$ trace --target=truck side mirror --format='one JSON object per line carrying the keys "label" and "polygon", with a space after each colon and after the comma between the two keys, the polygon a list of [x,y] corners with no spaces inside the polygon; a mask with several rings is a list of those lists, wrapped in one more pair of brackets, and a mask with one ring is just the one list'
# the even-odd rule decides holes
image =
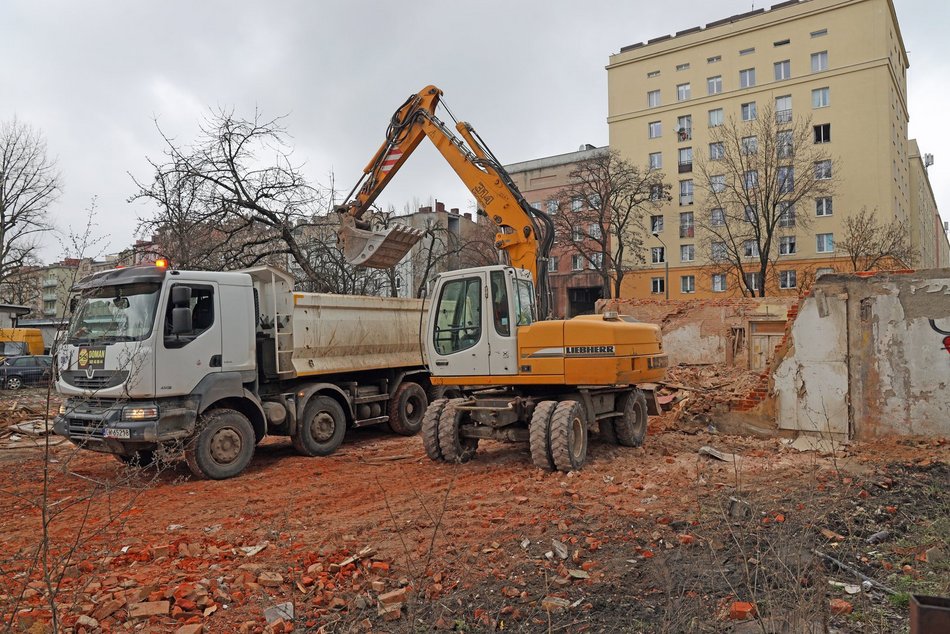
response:
{"label": "truck side mirror", "polygon": [[[193,330],[191,309],[186,306],[176,306],[172,311],[172,335],[179,335],[189,333]],[[189,296],[191,290],[187,288]],[[182,287],[176,287],[176,290]]]}
{"label": "truck side mirror", "polygon": [[181,307],[190,308],[190,304],[192,293],[192,289],[187,286],[173,286],[171,293],[171,301],[176,310]]}

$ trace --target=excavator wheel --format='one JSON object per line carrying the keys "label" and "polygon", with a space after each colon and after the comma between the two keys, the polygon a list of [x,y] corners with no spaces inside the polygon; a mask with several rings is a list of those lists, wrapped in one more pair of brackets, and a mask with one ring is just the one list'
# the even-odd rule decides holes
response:
{"label": "excavator wheel", "polygon": [[623,416],[613,419],[614,427],[618,444],[631,447],[638,447],[643,444],[647,431],[648,411],[646,397],[641,390],[635,389],[624,397],[622,407]]}
{"label": "excavator wheel", "polygon": [[558,470],[566,472],[580,469],[586,461],[588,437],[588,430],[585,411],[581,403],[571,400],[559,402],[551,419],[549,439],[553,461]]}
{"label": "excavator wheel", "polygon": [[439,445],[444,461],[462,463],[470,461],[477,449],[478,438],[462,438],[459,432],[462,424],[468,417],[467,413],[457,409],[457,405],[463,403],[466,399],[452,399],[447,402],[439,418]]}
{"label": "excavator wheel", "polygon": [[550,430],[551,420],[558,403],[554,401],[541,401],[535,407],[529,425],[529,435],[530,453],[532,461],[538,468],[548,471],[552,471],[556,469],[551,453],[550,440]]}
{"label": "excavator wheel", "polygon": [[425,451],[429,458],[436,461],[440,461],[444,459],[439,444],[439,419],[449,399],[440,398],[432,401],[427,408],[423,416],[421,429]]}

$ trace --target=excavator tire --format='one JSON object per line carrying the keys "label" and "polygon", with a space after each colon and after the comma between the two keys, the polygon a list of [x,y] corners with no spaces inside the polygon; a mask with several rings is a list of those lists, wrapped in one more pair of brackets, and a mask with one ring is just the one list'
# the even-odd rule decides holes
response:
{"label": "excavator tire", "polygon": [[532,461],[538,468],[548,471],[552,471],[556,469],[551,453],[550,440],[550,430],[551,420],[558,403],[554,401],[541,401],[535,407],[529,425],[529,437],[530,453]]}
{"label": "excavator tire", "polygon": [[418,433],[421,427],[428,402],[425,390],[417,383],[407,381],[401,384],[394,392],[390,400],[389,427],[395,432],[402,435],[410,436]]}
{"label": "excavator tire", "polygon": [[425,451],[429,458],[436,461],[440,461],[444,459],[439,444],[439,419],[449,399],[439,398],[431,402],[427,408],[423,416],[421,430]]}
{"label": "excavator tire", "polygon": [[624,397],[622,407],[623,416],[613,419],[614,427],[618,444],[630,447],[638,447],[643,444],[647,431],[648,411],[645,393],[636,388]]}
{"label": "excavator tire", "polygon": [[464,399],[452,399],[447,402],[439,418],[439,446],[445,461],[461,463],[469,461],[475,454],[478,443],[478,438],[462,438],[459,433],[461,424],[467,417],[467,413],[462,410],[458,410],[456,406],[464,402]]}
{"label": "excavator tire", "polygon": [[551,419],[549,439],[553,461],[558,470],[565,472],[579,470],[586,462],[588,438],[588,430],[585,412],[583,407],[578,401],[568,400],[559,402]]}

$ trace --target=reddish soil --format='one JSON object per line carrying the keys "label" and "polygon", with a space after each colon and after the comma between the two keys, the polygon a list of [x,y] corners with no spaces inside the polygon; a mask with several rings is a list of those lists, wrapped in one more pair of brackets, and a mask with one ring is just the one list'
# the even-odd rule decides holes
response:
{"label": "reddish soil", "polygon": [[[271,631],[427,631],[438,629],[473,631],[678,631],[675,600],[686,600],[713,632],[740,626],[729,618],[734,600],[760,602],[755,615],[767,614],[767,597],[744,591],[731,568],[710,577],[706,585],[683,582],[699,566],[717,566],[705,557],[745,541],[723,535],[749,518],[723,523],[731,495],[751,503],[751,526],[760,546],[763,529],[775,540],[802,533],[813,546],[820,527],[835,526],[830,520],[845,501],[871,502],[886,490],[866,484],[900,462],[903,472],[890,475],[893,491],[906,479],[947,479],[948,446],[938,441],[883,442],[824,456],[787,449],[780,441],[666,431],[660,419],[643,449],[620,448],[591,439],[588,465],[577,474],[544,473],[532,466],[522,446],[483,442],[474,461],[463,465],[435,464],[426,458],[420,440],[366,430],[351,433],[340,452],[328,458],[302,458],[280,439],[264,442],[246,474],[228,481],[197,481],[182,463],[134,471],[109,457],[58,445],[51,448],[45,504],[49,533],[47,554],[42,551],[44,453],[42,448],[0,453],[0,621],[20,630],[45,631],[51,628],[50,591],[56,592],[57,624],[66,631],[128,631],[176,632],[186,624],[201,625],[204,632]],[[901,555],[880,547],[891,570],[935,545],[928,541]],[[703,444],[743,456],[738,466],[697,455]],[[264,609],[292,601],[294,616],[267,626]],[[820,609],[817,616],[847,631],[890,631],[886,629],[849,629],[850,616]],[[891,520],[885,516],[854,530],[854,541]],[[904,499],[896,516],[910,514],[913,504]],[[867,562],[871,576],[890,569]],[[815,600],[827,604],[823,583]],[[868,605],[882,601],[868,593]]]}

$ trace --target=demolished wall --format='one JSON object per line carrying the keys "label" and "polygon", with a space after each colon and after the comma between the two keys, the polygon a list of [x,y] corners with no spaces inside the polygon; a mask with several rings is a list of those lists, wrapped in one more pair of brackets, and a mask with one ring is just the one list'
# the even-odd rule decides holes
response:
{"label": "demolished wall", "polygon": [[775,365],[773,391],[776,397],[777,422],[780,429],[805,431],[864,440],[884,435],[950,436],[950,268],[925,271],[866,275],[826,275],[817,281],[792,327],[789,345]]}

